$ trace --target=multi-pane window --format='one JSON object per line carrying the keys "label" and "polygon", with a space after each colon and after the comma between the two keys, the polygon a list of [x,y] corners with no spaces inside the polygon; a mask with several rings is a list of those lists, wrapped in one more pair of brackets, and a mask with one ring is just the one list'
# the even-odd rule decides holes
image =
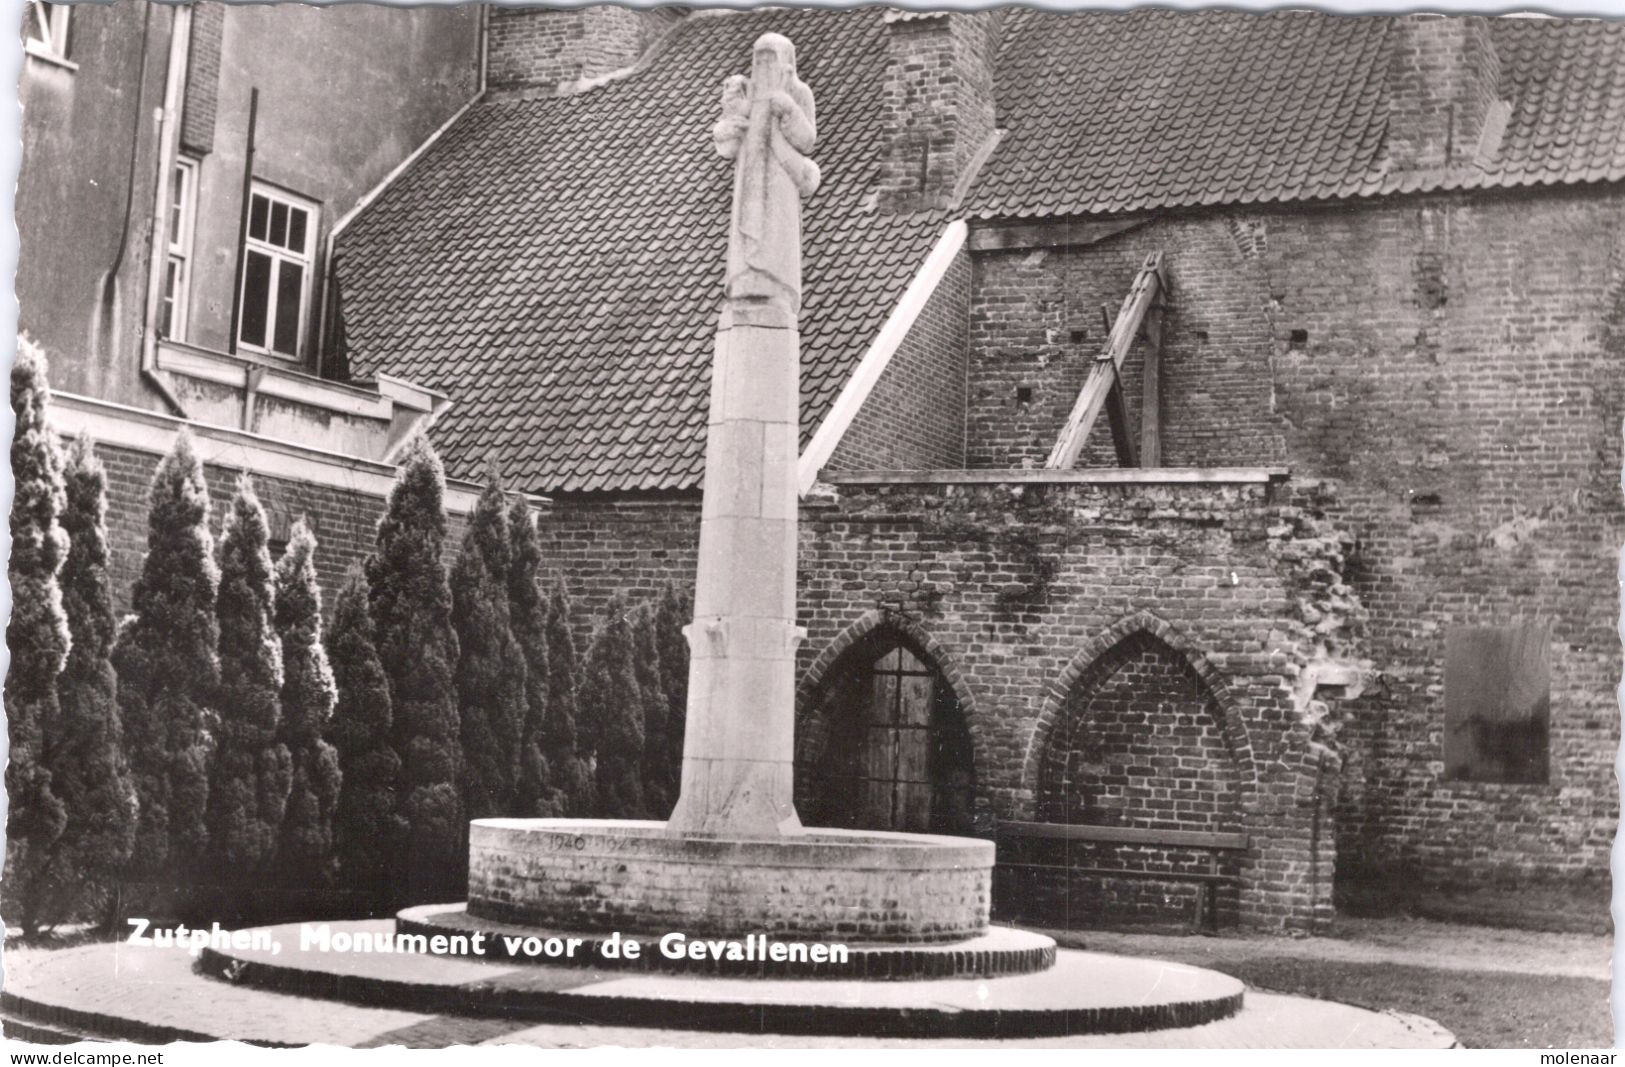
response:
{"label": "multi-pane window", "polygon": [[1447,780],[1539,784],[1548,782],[1550,665],[1551,626],[1545,621],[1494,627],[1462,627],[1450,630],[1446,636],[1444,760]]}
{"label": "multi-pane window", "polygon": [[57,3],[47,3],[42,0],[29,0],[25,17],[24,44],[27,53],[60,62],[67,62],[71,9],[69,5]]}
{"label": "multi-pane window", "polygon": [[290,358],[298,358],[307,317],[317,218],[316,207],[291,195],[256,183],[251,194],[241,285],[238,342],[244,348]]}
{"label": "multi-pane window", "polygon": [[196,210],[198,164],[195,160],[182,157],[177,159],[172,177],[167,239],[167,256],[162,299],[160,325],[161,337],[183,339],[187,328],[193,240]]}

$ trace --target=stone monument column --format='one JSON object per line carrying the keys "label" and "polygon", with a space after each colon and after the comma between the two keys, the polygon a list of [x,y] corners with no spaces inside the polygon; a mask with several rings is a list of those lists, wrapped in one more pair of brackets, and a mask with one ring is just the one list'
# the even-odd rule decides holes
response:
{"label": "stone monument column", "polygon": [[755,42],[751,75],[727,78],[713,140],[720,155],[734,161],[733,201],[723,302],[714,349],[694,621],[686,630],[691,654],[680,799],[667,824],[668,833],[759,838],[801,832],[793,803],[795,651],[805,632],[796,625],[797,467],[799,448],[800,199],[818,188],[819,168],[807,157],[817,138],[811,90],[797,78],[792,42],[769,32]]}

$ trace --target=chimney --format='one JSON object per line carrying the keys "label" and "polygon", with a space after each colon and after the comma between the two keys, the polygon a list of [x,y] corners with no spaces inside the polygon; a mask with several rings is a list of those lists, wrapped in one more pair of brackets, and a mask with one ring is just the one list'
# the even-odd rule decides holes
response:
{"label": "chimney", "polygon": [[[1498,139],[1498,127],[1504,127],[1506,109],[1498,100],[1500,63],[1484,16],[1408,15],[1395,18],[1390,46],[1388,76],[1388,154],[1394,170],[1418,170],[1471,164],[1480,154],[1480,142]],[[1494,144],[1484,146],[1493,156]]]}
{"label": "chimney", "polygon": [[491,89],[547,88],[557,90],[634,65],[654,41],[684,14],[685,9],[668,7],[635,9],[604,5],[569,9],[495,6],[491,6],[487,32],[487,79]]}
{"label": "chimney", "polygon": [[1002,11],[958,12],[917,12],[889,9],[885,13],[889,55],[884,91],[883,142],[885,146],[879,173],[879,207],[888,212],[904,212],[950,205],[956,198],[956,192],[971,179],[992,146],[995,128],[994,68]]}

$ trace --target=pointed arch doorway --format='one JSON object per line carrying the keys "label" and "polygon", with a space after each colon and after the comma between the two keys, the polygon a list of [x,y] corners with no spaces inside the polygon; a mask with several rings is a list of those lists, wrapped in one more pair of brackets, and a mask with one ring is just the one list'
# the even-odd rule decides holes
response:
{"label": "pointed arch doorway", "polygon": [[832,827],[966,835],[973,827],[975,780],[972,743],[958,698],[932,658],[907,635],[882,626],[846,652],[831,669],[804,726],[803,753],[798,770],[798,803],[804,823]]}

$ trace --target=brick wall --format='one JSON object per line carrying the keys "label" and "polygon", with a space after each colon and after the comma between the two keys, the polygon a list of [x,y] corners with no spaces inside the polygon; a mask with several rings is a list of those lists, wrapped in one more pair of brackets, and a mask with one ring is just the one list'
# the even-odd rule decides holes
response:
{"label": "brick wall", "polygon": [[220,3],[203,2],[194,4],[180,131],[182,150],[197,155],[203,155],[213,150],[216,119],[218,109],[222,38],[226,10]]}
{"label": "brick wall", "polygon": [[[1614,689],[1621,674],[1615,575],[1625,524],[1619,489],[1625,384],[1618,371],[1625,346],[1625,202],[1616,186],[1589,190],[1461,194],[1170,216],[1084,248],[1031,248],[976,255],[973,279],[967,457],[973,467],[1041,465],[1102,339],[1098,303],[1116,306],[1148,250],[1165,251],[1172,287],[1164,332],[1164,450],[1168,465],[1278,464],[1339,485],[1338,520],[1361,541],[1352,583],[1370,614],[1360,651],[1381,676],[1348,710],[1339,806],[1339,876],[1400,886],[1520,885],[1605,877],[1618,808],[1613,762],[1620,731]],[[1443,778],[1443,675],[1446,635],[1451,628],[1524,621],[1552,620],[1551,781],[1544,785],[1450,782]],[[1136,349],[1125,369],[1130,422],[1137,427],[1142,354]],[[1082,465],[1115,465],[1102,424]]]}
{"label": "brick wall", "polygon": [[604,5],[572,9],[555,9],[491,6],[487,31],[487,81],[492,88],[545,87],[600,76],[632,65],[649,45],[681,15],[666,8],[643,10]]}
{"label": "brick wall", "polygon": [[1496,99],[1501,66],[1485,18],[1411,15],[1390,22],[1386,92],[1388,118],[1386,151],[1392,164],[1398,169],[1423,169],[1472,162],[1489,109]]}
{"label": "brick wall", "polygon": [[[1309,664],[1324,656],[1328,637],[1305,620],[1331,616],[1303,558],[1324,560],[1321,578],[1342,566],[1316,549],[1324,500],[1315,487],[1078,485],[840,486],[835,499],[803,508],[800,615],[810,634],[802,648],[798,735],[804,746],[822,730],[813,717],[838,677],[843,654],[879,627],[893,626],[926,654],[954,691],[973,737],[979,806],[1002,820],[1039,818],[1045,754],[1068,752],[1084,736],[1117,736],[1112,721],[1154,715],[1172,731],[1168,751],[1147,755],[1179,764],[1172,777],[1129,787],[1117,772],[1096,767],[1088,773],[1123,804],[1115,813],[1098,809],[1090,819],[1207,830],[1234,812],[1255,844],[1234,866],[1243,883],[1232,913],[1249,925],[1266,928],[1309,927],[1330,915],[1331,834],[1320,824],[1327,731],[1295,687]],[[1165,709],[1120,702],[1124,688],[1148,670],[1166,672],[1159,691],[1174,698]],[[1234,808],[1211,787],[1177,788],[1184,780],[1236,783]],[[1114,880],[1115,903],[1132,903],[1144,888]],[[1173,801],[1171,813],[1146,806],[1152,799]]]}
{"label": "brick wall", "polygon": [[889,56],[886,77],[882,134],[886,146],[878,176],[881,208],[890,211],[908,211],[951,203],[956,186],[995,128],[993,69],[1001,12],[922,13],[887,11]]}
{"label": "brick wall", "polygon": [[[578,641],[585,643],[613,596],[621,593],[634,602],[657,599],[670,579],[691,591],[694,581],[699,529],[699,497],[690,495],[673,497],[551,500],[537,506],[537,526],[544,574],[565,576],[575,612]],[[285,537],[289,525],[303,514],[311,524],[318,541],[316,562],[325,608],[330,611],[351,567],[359,565],[375,546],[377,522],[386,504],[382,496],[257,475],[253,485],[267,512],[273,538]],[[96,452],[108,471],[108,517],[113,583],[119,611],[128,611],[130,594],[146,552],[148,490],[160,456],[98,444]],[[239,469],[209,465],[204,468],[212,503],[211,524],[217,538],[239,475]],[[465,516],[449,515],[446,563],[453,563],[467,525]]]}
{"label": "brick wall", "polygon": [[1236,748],[1240,741],[1226,736],[1224,715],[1193,670],[1162,643],[1138,632],[1092,665],[1070,690],[1062,726],[1052,733],[1039,770],[1037,814],[1043,821],[1224,832],[1238,830],[1240,803]]}
{"label": "brick wall", "polygon": [[[1162,643],[1141,631],[1121,642],[1090,666],[1071,688],[1061,724],[1052,733],[1040,764],[1036,812],[1042,821],[1232,834],[1242,829],[1244,738],[1230,737],[1223,711],[1204,687],[1200,675]],[[1057,876],[1025,872],[1009,888],[1023,914],[1060,915],[1065,920],[1166,923],[1179,909],[1170,902],[1185,901],[1197,920],[1203,887],[1198,883],[1142,878],[1120,884],[1096,875]],[[1079,841],[1064,847],[1071,866],[1085,868],[1126,868],[1148,872],[1200,872],[1208,869],[1206,854],[1194,849]],[[1235,855],[1221,854],[1218,869],[1234,877],[1240,870]],[[1225,891],[1221,911],[1233,909],[1233,894]]]}
{"label": "brick wall", "polygon": [[[1280,423],[1271,411],[1270,364],[1275,329],[1270,302],[1273,283],[1260,260],[1258,238],[1248,227],[1217,214],[1160,221],[1080,249],[1042,247],[976,255],[970,316],[967,463],[974,468],[1042,467],[1107,336],[1103,306],[1113,320],[1148,252],[1161,249],[1171,282],[1171,308],[1165,312],[1162,369],[1164,465],[1172,466],[1271,464],[1284,460]],[[1136,343],[1124,364],[1125,395],[1132,431],[1138,435],[1145,345]],[[1116,466],[1104,415],[1078,465]]]}
{"label": "brick wall", "polygon": [[[1345,519],[1364,544],[1357,585],[1371,613],[1366,652],[1383,672],[1382,683],[1358,703],[1342,822],[1351,856],[1343,875],[1448,888],[1606,876],[1619,807],[1614,765],[1620,730],[1615,688],[1621,676],[1616,569],[1625,528],[1620,492],[1625,301],[1622,297],[1625,201],[1612,191],[1401,202],[1360,218],[1333,212],[1311,214],[1275,227],[1271,269],[1283,282],[1283,306],[1308,333],[1308,342],[1285,349],[1277,363],[1277,401],[1294,467],[1341,478]],[[1498,625],[1522,619],[1553,621],[1549,784],[1453,783],[1442,779],[1443,683],[1446,635],[1453,626]],[[1333,263],[1331,249],[1350,245],[1365,251],[1351,263]]]}
{"label": "brick wall", "polygon": [[[384,498],[359,491],[351,491],[255,474],[253,484],[266,511],[273,539],[285,539],[291,523],[304,515],[318,540],[315,561],[323,596],[323,609],[329,615],[352,567],[358,567],[375,545],[376,525],[385,505]],[[108,474],[108,521],[112,576],[117,611],[130,611],[130,597],[146,554],[149,487],[161,457],[147,453],[98,444],[96,451]],[[217,543],[241,469],[206,465],[205,473],[211,500],[211,527]],[[462,516],[452,515],[448,522],[447,564],[452,561],[467,524]]]}
{"label": "brick wall", "polygon": [[952,264],[843,437],[827,465],[832,469],[876,469],[909,470],[954,469],[965,466],[966,368],[965,329],[968,312],[971,267],[968,256],[961,254]]}
{"label": "brick wall", "polygon": [[634,603],[658,598],[668,581],[676,581],[682,589],[693,592],[697,559],[701,500],[694,494],[646,497],[557,497],[539,507],[537,526],[544,569],[564,575],[576,615],[576,636],[582,650],[613,596],[620,593]]}
{"label": "brick wall", "polygon": [[750,916],[753,932],[857,942],[939,942],[960,940],[984,931],[990,908],[986,845],[926,849],[870,837],[857,849],[847,836],[810,835],[785,843],[667,839],[658,823],[606,822],[573,824],[560,820],[556,831],[543,833],[502,824],[476,824],[471,835],[470,912],[485,919],[575,931],[684,932],[691,936],[738,936],[740,916]]}

